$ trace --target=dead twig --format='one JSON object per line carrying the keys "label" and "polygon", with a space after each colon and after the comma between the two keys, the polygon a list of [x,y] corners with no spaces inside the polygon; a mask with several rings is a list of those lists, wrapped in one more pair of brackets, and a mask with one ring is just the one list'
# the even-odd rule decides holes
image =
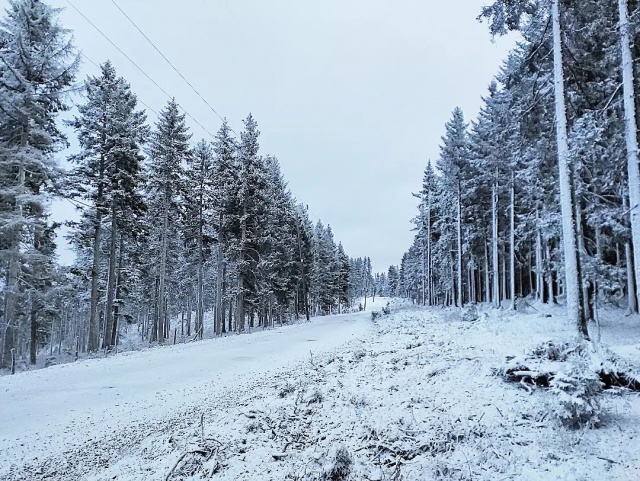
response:
{"label": "dead twig", "polygon": [[183,461],[185,457],[190,453],[188,452],[184,452],[178,459],[175,463],[171,469],[167,474],[164,481],[169,481],[170,478],[173,473],[181,461]]}

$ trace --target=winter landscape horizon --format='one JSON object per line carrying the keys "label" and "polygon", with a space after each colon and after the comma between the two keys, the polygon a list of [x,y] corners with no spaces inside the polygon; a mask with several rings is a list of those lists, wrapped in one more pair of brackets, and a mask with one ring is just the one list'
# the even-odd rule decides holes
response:
{"label": "winter landscape horizon", "polygon": [[639,480],[640,474],[640,170],[638,141],[640,30],[640,3],[634,0],[463,0],[456,2],[333,0],[315,5],[292,1],[46,0],[0,0],[0,481],[67,480],[307,480],[311,481],[456,480]]}

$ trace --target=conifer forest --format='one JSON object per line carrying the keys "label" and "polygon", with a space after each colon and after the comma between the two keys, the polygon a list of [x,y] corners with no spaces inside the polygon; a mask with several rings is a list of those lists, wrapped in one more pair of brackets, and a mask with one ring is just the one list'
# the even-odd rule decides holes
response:
{"label": "conifer forest", "polygon": [[[132,0],[3,0],[0,24],[0,480],[334,480],[640,480],[640,147],[640,0],[463,0],[457,13],[439,2],[333,1],[320,5],[207,2],[145,1],[146,21]],[[488,79],[470,59],[493,44],[509,46]],[[268,101],[234,119],[222,114],[254,87]],[[409,60],[414,54],[428,64],[427,75],[440,82],[421,89]],[[206,85],[249,68],[234,92],[215,92]],[[87,33],[104,44],[110,57],[92,58]],[[472,28],[481,29],[486,45],[473,51]],[[354,108],[322,116],[335,105],[353,100]],[[225,21],[234,38],[213,42]],[[416,119],[408,114],[423,97],[429,99]],[[458,72],[457,84],[438,79],[448,70]],[[148,26],[166,24],[166,40]],[[286,118],[292,104],[305,115]],[[291,99],[272,86],[285,83]],[[405,159],[408,143],[419,158]],[[173,50],[192,43],[194,52]],[[480,100],[475,110],[465,94]],[[304,89],[308,104],[294,95]],[[373,110],[359,112],[363,99]],[[404,231],[390,222],[400,216]]]}
{"label": "conifer forest", "polygon": [[[349,257],[327,223],[311,223],[306,207],[292,195],[275,156],[261,152],[259,125],[250,113],[243,122],[244,130],[237,134],[224,121],[212,139],[194,140],[177,100],[169,100],[152,126],[131,87],[108,60],[101,64],[99,73],[80,80],[76,75],[82,58],[69,33],[58,21],[56,10],[41,1],[13,1],[2,23],[2,273],[1,367],[9,367],[13,356],[27,356],[34,365],[39,349],[49,344],[83,353],[109,349],[116,345],[120,323],[141,325],[141,338],[161,344],[174,336],[202,337],[204,311],[215,312],[214,335],[241,331],[247,327],[268,327],[302,317],[342,311],[373,290],[370,259]],[[47,200],[58,195],[76,206],[81,215],[68,236],[77,258],[72,266],[58,266],[55,259],[56,225],[48,219]],[[58,114],[76,107],[77,113],[66,124],[77,137],[81,150],[68,158],[72,168],[64,173],[56,166],[56,156],[65,149],[66,139],[57,120]],[[70,96],[81,91],[81,98]]]}

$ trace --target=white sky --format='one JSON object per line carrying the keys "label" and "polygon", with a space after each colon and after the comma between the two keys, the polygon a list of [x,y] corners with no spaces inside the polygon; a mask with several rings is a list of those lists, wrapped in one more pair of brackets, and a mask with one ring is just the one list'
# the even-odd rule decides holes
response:
{"label": "white sky", "polygon": [[[499,39],[493,44],[486,26],[475,20],[485,0],[327,0],[320,2],[294,0],[115,0],[238,133],[243,119],[250,111],[260,124],[262,153],[277,155],[293,193],[310,206],[312,220],[329,223],[350,256],[371,256],[376,272],[398,263],[414,238],[409,220],[416,214],[416,200],[410,193],[419,190],[425,164],[438,156],[440,137],[454,107],[462,106],[468,119],[476,115],[488,85],[515,40]],[[132,26],[110,0],[70,0],[213,134],[220,127],[220,121]],[[75,32],[76,45],[97,64],[110,58],[119,73],[129,81],[140,99],[158,112],[168,99],[64,0],[48,0],[51,5],[65,7],[61,22]],[[55,203],[54,215],[58,220],[72,215],[67,204]],[[94,65],[84,62],[79,79],[96,72]],[[192,123],[194,141],[208,135]],[[61,260],[68,263],[71,255],[63,251]],[[3,10],[8,1],[0,0]]]}

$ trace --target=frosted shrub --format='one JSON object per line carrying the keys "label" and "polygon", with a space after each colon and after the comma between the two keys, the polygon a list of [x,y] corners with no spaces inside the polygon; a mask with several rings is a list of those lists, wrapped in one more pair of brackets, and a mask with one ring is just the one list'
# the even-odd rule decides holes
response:
{"label": "frosted shrub", "polygon": [[537,347],[530,352],[533,357],[554,361],[566,361],[568,356],[580,346],[572,346],[567,343],[558,343],[554,341],[546,341],[537,346]]}
{"label": "frosted shrub", "polygon": [[550,412],[567,427],[574,429],[586,427],[591,428],[600,426],[604,412],[599,400],[605,386],[601,379],[609,373],[608,379],[629,379],[617,372],[613,353],[602,348],[597,349],[590,342],[582,341],[563,343],[548,341],[537,346],[523,357],[510,357],[505,366],[494,370],[494,374],[502,376],[507,382],[517,382],[529,391],[533,388],[548,388],[552,396],[548,403]]}
{"label": "frosted shrub", "polygon": [[390,304],[388,301],[386,305],[383,309],[382,307],[382,314],[385,315],[390,315],[391,311]]}
{"label": "frosted shrub", "polygon": [[324,400],[324,396],[320,390],[316,389],[317,390],[314,390],[312,394],[307,397],[306,401],[308,405],[315,404],[319,404],[323,402]]}
{"label": "frosted shrub", "polygon": [[479,320],[479,316],[477,307],[474,305],[470,305],[472,306],[465,307],[462,311],[461,316],[461,320],[464,322],[474,322]]}
{"label": "frosted shrub", "polygon": [[334,455],[331,457],[330,461],[325,467],[322,479],[325,481],[343,481],[348,479],[352,469],[353,461],[349,452],[343,445],[336,450]]}
{"label": "frosted shrub", "polygon": [[598,398],[602,390],[602,384],[597,374],[592,370],[584,359],[579,359],[568,365],[566,369],[556,374],[550,382],[550,389],[556,399],[552,409],[554,415],[566,426],[573,429],[585,427],[597,427],[601,424],[602,409]]}
{"label": "frosted shrub", "polygon": [[296,391],[296,386],[290,383],[287,383],[279,389],[278,393],[278,397],[283,398],[284,398],[293,393]]}

